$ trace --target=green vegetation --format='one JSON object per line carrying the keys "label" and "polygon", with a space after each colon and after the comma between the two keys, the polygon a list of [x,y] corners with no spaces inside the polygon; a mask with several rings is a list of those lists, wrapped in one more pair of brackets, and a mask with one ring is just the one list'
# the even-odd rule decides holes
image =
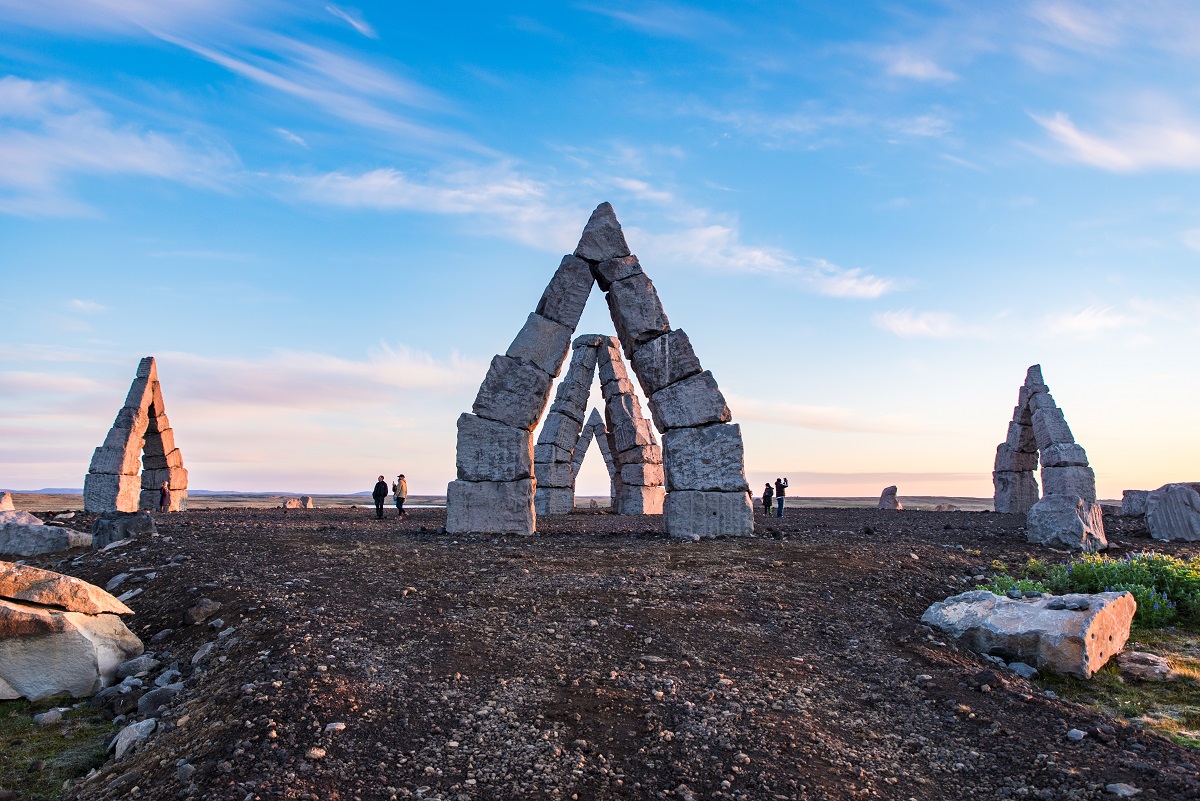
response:
{"label": "green vegetation", "polygon": [[62,794],[64,781],[82,776],[105,761],[106,746],[115,734],[115,728],[88,706],[65,711],[61,723],[42,726],[33,723],[31,716],[58,707],[69,707],[73,702],[70,698],[61,698],[32,701],[18,700],[0,701],[0,789],[20,791],[22,799],[58,799]]}

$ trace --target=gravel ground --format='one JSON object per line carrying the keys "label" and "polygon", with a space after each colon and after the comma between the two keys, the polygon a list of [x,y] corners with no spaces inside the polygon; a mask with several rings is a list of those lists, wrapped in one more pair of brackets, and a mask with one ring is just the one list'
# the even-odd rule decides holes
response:
{"label": "gravel ground", "polygon": [[[161,664],[143,678],[149,689],[164,670],[179,670],[183,689],[158,712],[110,701],[127,723],[153,716],[159,724],[146,743],[70,788],[67,799],[481,799],[536,798],[814,799],[1115,798],[1105,787],[1120,782],[1142,789],[1142,798],[1200,799],[1199,755],[1136,727],[1045,694],[1035,685],[1001,669],[983,691],[977,674],[995,666],[918,625],[927,604],[972,586],[994,558],[1020,565],[1028,555],[1065,558],[1025,543],[1021,517],[988,513],[877,512],[872,510],[789,510],[783,520],[758,516],[760,538],[682,544],[663,537],[660,520],[589,513],[543,519],[538,538],[443,535],[443,510],[418,510],[402,521],[361,510],[208,509],[159,517],[159,534],[65,562],[28,560],[100,584],[128,572],[113,594],[142,590],[126,602],[138,613],[129,623]],[[1108,517],[1110,536],[1131,551],[1151,546],[1136,523]],[[222,604],[212,620],[183,626],[183,613],[205,597]],[[1169,546],[1171,553],[1193,553],[1197,546]],[[1066,736],[1072,728],[1088,733],[1080,742]]]}

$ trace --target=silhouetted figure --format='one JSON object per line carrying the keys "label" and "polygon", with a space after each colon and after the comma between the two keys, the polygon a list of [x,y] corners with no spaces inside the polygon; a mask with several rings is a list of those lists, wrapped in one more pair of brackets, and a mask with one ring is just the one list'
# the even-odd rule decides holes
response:
{"label": "silhouetted figure", "polygon": [[380,475],[374,488],[372,494],[376,509],[378,519],[383,519],[383,509],[384,503],[388,494],[388,486],[383,475]]}
{"label": "silhouetted figure", "polygon": [[775,494],[777,505],[777,517],[781,519],[784,515],[784,506],[786,489],[789,485],[787,477],[781,479],[777,478],[775,484]]}
{"label": "silhouetted figure", "polygon": [[773,501],[774,493],[771,485],[768,481],[765,485],[762,498],[764,513],[765,515],[770,516],[773,509]]}
{"label": "silhouetted figure", "polygon": [[165,480],[160,487],[160,499],[159,510],[162,514],[169,510],[171,498],[170,495],[169,483]]}

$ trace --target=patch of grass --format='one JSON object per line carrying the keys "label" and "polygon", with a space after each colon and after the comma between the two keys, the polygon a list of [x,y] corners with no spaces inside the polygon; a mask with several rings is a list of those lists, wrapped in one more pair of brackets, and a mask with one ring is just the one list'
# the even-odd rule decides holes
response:
{"label": "patch of grass", "polygon": [[105,761],[107,744],[116,733],[115,727],[88,706],[66,710],[60,723],[44,726],[34,724],[33,715],[58,707],[69,707],[75,702],[70,698],[60,697],[32,702],[22,700],[0,701],[0,788],[20,791],[22,799],[52,800],[61,797],[65,780],[82,776]]}

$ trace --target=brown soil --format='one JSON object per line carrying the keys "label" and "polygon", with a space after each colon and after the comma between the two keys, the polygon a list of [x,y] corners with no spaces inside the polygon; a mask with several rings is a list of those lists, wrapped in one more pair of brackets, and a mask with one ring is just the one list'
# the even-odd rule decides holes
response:
{"label": "brown soil", "polygon": [[[148,568],[158,576],[116,590],[145,589],[127,602],[138,612],[130,625],[167,666],[177,661],[186,685],[148,744],[68,791],[69,799],[342,799],[669,798],[822,799],[1105,798],[1105,784],[1123,782],[1143,789],[1142,798],[1200,798],[1198,753],[1058,698],[1002,669],[1003,685],[982,692],[974,678],[992,665],[918,625],[927,605],[964,589],[997,558],[1019,565],[1028,555],[1065,558],[1026,544],[1018,515],[789,509],[784,521],[759,516],[760,538],[679,544],[660,534],[660,520],[589,513],[541,520],[542,537],[439,536],[443,510],[418,510],[405,519],[376,521],[372,511],[219,509],[160,516],[158,535],[56,567],[101,585],[130,568]],[[183,612],[205,596],[223,604],[217,615],[237,630],[196,669],[189,660],[219,632],[209,625],[181,626]],[[1138,550],[1151,544],[1127,523],[1108,517],[1110,537]],[[186,781],[176,771],[181,759],[196,769]],[[1065,736],[1071,727],[1089,732],[1080,743]]]}

